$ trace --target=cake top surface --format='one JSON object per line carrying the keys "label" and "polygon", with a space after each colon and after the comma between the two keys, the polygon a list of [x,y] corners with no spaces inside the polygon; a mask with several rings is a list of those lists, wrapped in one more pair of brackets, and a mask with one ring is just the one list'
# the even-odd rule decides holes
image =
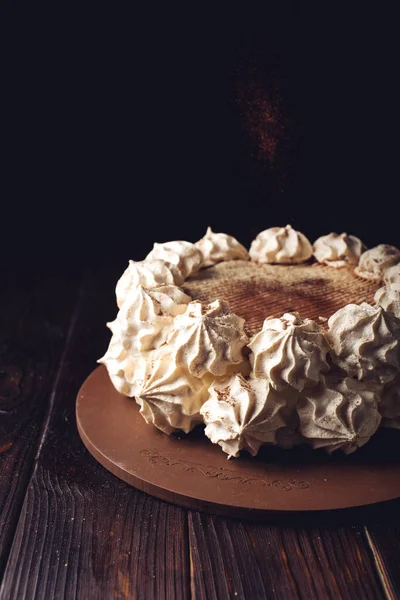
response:
{"label": "cake top surface", "polygon": [[232,311],[245,319],[247,331],[254,333],[261,328],[265,317],[272,315],[280,316],[284,313],[296,311],[304,318],[317,319],[321,317],[328,319],[333,313],[347,303],[373,302],[374,295],[380,285],[377,281],[363,279],[356,276],[352,268],[334,269],[326,265],[315,263],[311,264],[282,265],[260,264],[250,261],[239,260],[220,263],[200,271],[185,281],[183,288],[187,294],[200,301],[207,302],[220,298],[227,301]]}

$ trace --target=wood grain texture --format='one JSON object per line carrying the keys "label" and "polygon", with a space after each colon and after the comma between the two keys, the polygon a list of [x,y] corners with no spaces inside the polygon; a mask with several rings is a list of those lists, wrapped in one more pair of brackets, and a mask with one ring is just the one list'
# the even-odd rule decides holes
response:
{"label": "wood grain texture", "polygon": [[332,599],[341,598],[351,600],[355,598],[374,599],[386,598],[378,579],[362,526],[313,526],[311,522],[308,526],[255,524],[190,513],[189,518],[189,535],[191,550],[192,584],[195,599],[242,598],[292,600],[301,598]]}
{"label": "wood grain texture", "polygon": [[382,585],[387,595],[391,599],[395,599],[400,598],[400,527],[399,523],[400,501],[394,501],[372,520],[368,521],[365,527],[365,530],[376,565],[377,570],[380,575]]}
{"label": "wood grain texture", "polygon": [[154,500],[121,482],[96,463],[83,446],[76,429],[75,418],[75,399],[81,383],[96,364],[96,360],[106,348],[109,336],[105,324],[116,312],[112,290],[116,275],[88,278],[80,294],[79,303],[55,392],[53,410],[27,492],[0,592],[1,600],[78,598],[82,600],[112,598],[154,598],[185,599],[189,597],[189,561],[185,512],[179,508]]}
{"label": "wood grain texture", "polygon": [[0,301],[0,580],[4,568],[38,447],[52,398],[52,393],[78,289],[78,283],[75,279],[68,284],[60,278],[47,278],[35,281],[30,275],[22,275],[7,285],[4,281]]}

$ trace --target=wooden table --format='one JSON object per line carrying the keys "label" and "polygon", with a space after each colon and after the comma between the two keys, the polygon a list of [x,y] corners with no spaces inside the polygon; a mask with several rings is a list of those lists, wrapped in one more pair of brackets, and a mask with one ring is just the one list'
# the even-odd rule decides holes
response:
{"label": "wooden table", "polygon": [[205,599],[246,598],[253,599],[342,598],[361,599],[400,598],[400,500],[368,509],[309,517],[300,515],[260,524],[232,520],[185,510],[152,498],[130,487],[103,469],[86,450],[79,438],[75,422],[75,399],[80,386],[106,348],[109,334],[104,324],[115,316],[113,286],[120,272],[121,268],[99,273],[87,272],[82,275],[61,272],[60,276],[26,274],[3,281],[0,301],[0,600],[45,599],[107,599],[198,598]]}

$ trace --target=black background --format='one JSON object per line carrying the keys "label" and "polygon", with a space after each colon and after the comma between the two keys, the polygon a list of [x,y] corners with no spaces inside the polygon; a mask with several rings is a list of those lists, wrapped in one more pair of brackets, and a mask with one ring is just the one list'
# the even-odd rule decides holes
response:
{"label": "black background", "polygon": [[150,7],[145,11],[118,5],[69,8],[5,7],[2,19],[3,168],[0,224],[3,263],[16,271],[23,267],[65,268],[85,262],[125,264],[129,257],[139,261],[151,248],[153,242],[179,239],[198,240],[208,227],[236,235],[246,246],[262,228],[290,223],[313,239],[331,231],[356,233],[370,246],[383,242],[400,245],[399,222],[396,211],[399,202],[398,165],[399,110],[398,77],[399,49],[395,15],[383,10],[339,9],[337,5],[288,3],[264,5],[264,11],[223,9],[207,11],[199,5],[178,9]]}

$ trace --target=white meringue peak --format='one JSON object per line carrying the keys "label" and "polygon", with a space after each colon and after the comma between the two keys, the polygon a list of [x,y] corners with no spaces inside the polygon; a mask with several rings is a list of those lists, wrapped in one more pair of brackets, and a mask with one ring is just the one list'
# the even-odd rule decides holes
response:
{"label": "white meringue peak", "polygon": [[206,425],[205,434],[214,443],[220,445],[229,458],[239,456],[241,450],[247,450],[252,456],[256,455],[262,445],[275,443],[277,431],[287,425],[285,411],[288,412],[288,399],[284,393],[279,393],[271,387],[267,380],[255,379],[246,380],[241,374],[235,374],[230,377],[214,382],[209,389],[210,397],[203,405],[200,411]]}
{"label": "white meringue peak", "polygon": [[348,455],[365,444],[376,431],[381,421],[381,417],[378,410],[379,398],[375,387],[348,377],[340,378],[335,377],[329,378],[322,377],[317,387],[304,389],[300,394],[296,409],[300,419],[299,432],[314,449],[322,448],[330,453],[340,449]]}
{"label": "white meringue peak", "polygon": [[182,274],[185,279],[200,269],[203,258],[202,254],[198,248],[193,244],[187,241],[178,240],[162,243],[155,243],[151,252],[147,255],[146,260],[152,260],[159,259],[175,265]]}
{"label": "white meringue peak", "polygon": [[139,285],[127,293],[123,304],[119,311],[115,320],[107,325],[113,334],[119,337],[124,348],[132,354],[143,351],[148,351],[159,347],[164,344],[173,325],[174,316],[184,313],[191,298],[187,295],[177,286],[168,285],[147,289]]}
{"label": "white meringue peak", "polygon": [[286,313],[280,318],[269,317],[264,321],[262,330],[253,337],[249,345],[252,352],[250,359],[255,377],[268,378],[276,390],[281,390],[289,385],[300,391],[306,386],[316,384],[319,380],[321,372],[327,372],[329,368],[326,358],[329,348],[328,343],[318,324],[310,319],[301,320],[299,313]]}
{"label": "white meringue peak", "polygon": [[208,384],[190,374],[187,369],[174,363],[167,349],[163,348],[148,366],[148,374],[140,390],[136,395],[136,400],[140,407],[140,412],[147,423],[152,424],[159,429],[168,434],[178,430],[182,430],[187,433],[203,420],[199,412],[202,405],[207,398],[208,394],[207,390]]}
{"label": "white meringue peak", "polygon": [[178,268],[174,265],[161,260],[146,260],[137,262],[130,260],[127,268],[117,283],[116,290],[117,305],[120,309],[128,292],[134,290],[139,284],[146,288],[151,288],[163,285],[180,285],[184,282],[184,278]]}
{"label": "white meringue peak", "polygon": [[393,284],[400,284],[400,262],[388,268],[385,272],[383,278],[386,285]]}
{"label": "white meringue peak", "polygon": [[244,319],[231,312],[226,303],[219,299],[209,304],[203,304],[198,301],[190,302],[185,313],[174,318],[174,326],[168,337],[167,342],[177,364],[187,367],[190,373],[197,377],[201,377],[208,373],[218,376],[226,375],[234,365],[238,371],[245,360],[242,350],[246,346],[248,339],[244,331]]}
{"label": "white meringue peak", "polygon": [[142,388],[143,382],[146,376],[147,366],[151,359],[154,351],[131,354],[124,348],[118,335],[113,335],[109,344],[107,351],[104,356],[97,361],[97,362],[106,366],[111,382],[120,394],[130,397],[136,396]]}
{"label": "white meringue peak", "polygon": [[400,319],[400,280],[399,283],[395,283],[389,284],[378,289],[375,294],[374,299],[375,303],[383,308],[387,311],[393,313],[396,317]]}
{"label": "white meringue peak", "polygon": [[234,260],[249,260],[249,254],[246,248],[241,244],[234,237],[224,233],[214,233],[209,226],[204,237],[194,244],[201,251],[203,258],[202,267],[206,267],[214,265],[220,262]]}
{"label": "white meringue peak", "polygon": [[355,273],[362,278],[380,281],[383,279],[386,270],[390,267],[400,262],[400,250],[394,246],[385,244],[381,244],[366,251],[361,255],[358,266],[355,269]]}
{"label": "white meringue peak", "polygon": [[313,253],[313,247],[305,235],[295,230],[289,224],[285,227],[273,227],[259,233],[252,243],[249,252],[251,260],[261,263],[294,264],[303,262],[309,259]]}
{"label": "white meringue peak", "polygon": [[400,320],[379,306],[376,307],[364,302],[359,305],[349,304],[340,309],[328,319],[329,330],[327,335],[332,347],[332,360],[349,375],[356,378],[380,383],[385,383],[393,378],[400,366]]}
{"label": "white meringue peak", "polygon": [[357,265],[361,255],[366,249],[364,245],[360,239],[354,236],[344,233],[338,234],[333,232],[329,234],[319,237],[314,243],[314,255],[318,262],[326,264],[335,268],[339,268],[349,265]]}

